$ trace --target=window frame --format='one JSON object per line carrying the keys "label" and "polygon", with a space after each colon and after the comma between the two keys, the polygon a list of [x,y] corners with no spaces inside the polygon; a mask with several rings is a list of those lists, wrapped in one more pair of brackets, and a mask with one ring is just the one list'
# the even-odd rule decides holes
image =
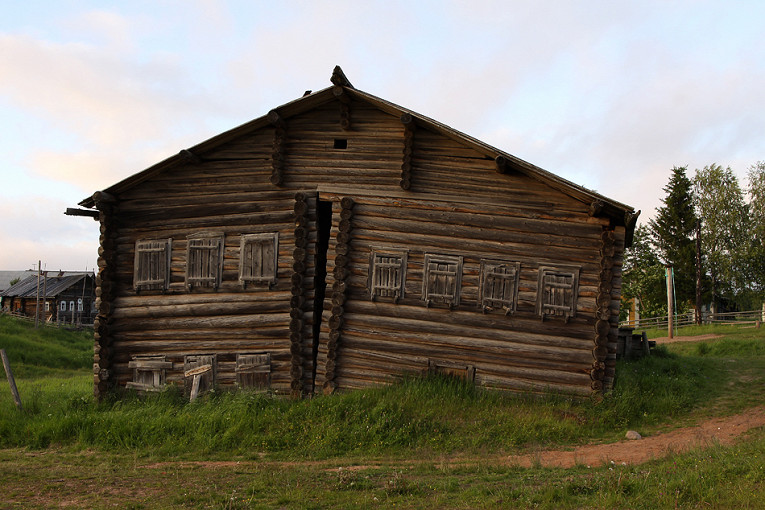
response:
{"label": "window frame", "polygon": [[186,268],[185,277],[186,287],[190,290],[194,288],[211,288],[216,289],[220,286],[222,278],[223,255],[224,247],[224,234],[216,232],[217,233],[198,233],[187,236],[186,261]]}
{"label": "window frame", "polygon": [[[277,283],[278,273],[279,243],[279,232],[272,232],[270,233],[242,234],[240,244],[239,269],[239,281],[244,288],[249,284],[267,284],[269,288]],[[247,252],[253,244],[264,245],[271,244],[273,251],[272,270],[272,274],[264,274],[263,267],[260,268],[259,275],[255,275],[255,271],[254,258],[251,259],[251,265],[247,272]],[[260,260],[264,260],[262,256]]]}
{"label": "window frame", "polygon": [[133,369],[133,381],[126,382],[126,388],[131,388],[143,391],[161,391],[166,386],[166,370],[173,367],[172,362],[167,361],[165,355],[137,355],[132,357],[132,360],[128,363],[128,367]]}
{"label": "window frame", "polygon": [[270,352],[262,352],[260,353],[247,353],[243,354],[237,353],[235,370],[237,387],[241,389],[247,389],[257,391],[268,391],[271,387],[271,374],[272,368]]}
{"label": "window frame", "polygon": [[[503,310],[505,315],[509,315],[515,312],[517,308],[518,291],[520,276],[520,262],[513,262],[500,260],[486,259],[482,259],[481,262],[479,286],[479,298],[478,305],[484,313],[496,310]],[[488,285],[486,281],[491,279],[512,280],[508,287],[507,283],[500,287],[501,296],[496,294],[497,287],[494,285]],[[487,288],[492,294],[487,297]],[[498,272],[499,269],[504,269],[506,272]],[[508,297],[508,289],[510,294]]]}
{"label": "window frame", "polygon": [[[149,290],[167,291],[170,279],[170,265],[172,245],[172,238],[165,239],[143,239],[137,240],[135,244],[134,261],[133,288],[137,292]],[[159,253],[155,261],[142,256],[148,253]],[[155,268],[145,268],[145,262],[157,264]],[[147,277],[143,277],[147,272],[150,273]]]}
{"label": "window frame", "polygon": [[[463,267],[463,256],[431,253],[425,253],[424,257],[423,276],[423,286],[422,297],[428,307],[434,304],[444,304],[451,308],[458,306],[460,302],[461,286]],[[448,287],[453,287],[453,292],[450,294],[436,293],[431,287],[431,283],[437,281],[432,276],[435,271],[437,277],[444,274],[447,278],[445,284]],[[446,265],[456,265],[455,271],[451,271],[442,269],[433,269],[433,264]],[[447,280],[451,274],[455,280],[450,284]]]}
{"label": "window frame", "polygon": [[[390,299],[395,303],[404,297],[407,267],[408,261],[408,252],[405,250],[393,250],[381,248],[373,248],[370,254],[368,285],[371,300],[374,301],[380,298]],[[383,279],[387,272],[389,284],[380,283],[377,281]],[[391,271],[394,276],[394,283],[390,284],[390,279]],[[384,259],[397,259],[397,263],[389,260],[381,260]]]}
{"label": "window frame", "polygon": [[[571,318],[576,316],[576,311],[578,299],[578,287],[579,283],[580,267],[576,266],[562,266],[540,266],[538,272],[537,305],[537,314],[543,319],[550,317],[563,317],[566,322]],[[564,302],[566,301],[566,294],[570,292],[570,304],[561,304],[556,302],[550,303],[545,303],[545,297],[551,295],[547,290],[548,287],[562,289],[561,296]],[[568,284],[564,282],[545,282],[546,276],[555,276],[559,278],[570,278],[572,283]]]}

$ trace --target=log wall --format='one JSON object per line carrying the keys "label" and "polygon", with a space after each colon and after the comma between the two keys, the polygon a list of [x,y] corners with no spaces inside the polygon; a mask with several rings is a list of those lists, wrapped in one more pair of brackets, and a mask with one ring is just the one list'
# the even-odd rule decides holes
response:
{"label": "log wall", "polygon": [[[123,386],[136,377],[134,356],[164,355],[167,384],[183,384],[186,355],[215,355],[217,385],[235,384],[237,355],[270,353],[271,389],[293,395],[357,388],[386,382],[404,372],[442,371],[468,377],[485,386],[536,391],[551,389],[583,394],[609,387],[613,379],[614,334],[618,313],[624,227],[613,227],[608,219],[590,215],[588,206],[531,178],[511,172],[499,175],[494,159],[422,127],[411,116],[399,119],[368,104],[343,98],[286,118],[274,110],[267,118],[272,123],[160,173],[114,196],[97,201],[102,220],[95,367],[96,394],[104,394],[109,384]],[[278,269],[275,284],[242,284],[238,275],[242,235],[278,233]],[[539,269],[545,267],[576,267],[576,304],[572,317],[540,317]],[[217,285],[190,287],[186,284],[187,239],[191,235],[222,238],[222,272]],[[135,289],[134,272],[136,241],[171,239],[167,289]],[[517,294],[513,310],[488,310],[481,303],[481,267],[487,260],[517,264]],[[370,297],[370,262],[373,250],[406,251],[406,276],[400,298]],[[427,254],[461,260],[458,305],[423,300]],[[323,313],[313,316],[318,232],[318,199],[333,203]],[[313,324],[321,317],[320,339],[313,339]]]}

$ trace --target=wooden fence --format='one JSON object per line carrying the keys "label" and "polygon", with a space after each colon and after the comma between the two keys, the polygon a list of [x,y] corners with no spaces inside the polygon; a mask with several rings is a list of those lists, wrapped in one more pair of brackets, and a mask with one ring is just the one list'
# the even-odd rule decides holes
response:
{"label": "wooden fence", "polygon": [[[759,324],[765,321],[765,311],[761,310],[753,310],[751,311],[715,313],[705,312],[702,315],[702,324],[707,325],[714,324],[744,326],[749,325],[753,325],[759,328]],[[626,327],[636,329],[664,329],[668,328],[668,316],[659,316],[661,317],[643,318],[635,320],[622,321],[619,327]],[[695,311],[691,311],[684,313],[675,315],[673,323],[676,328],[696,325],[695,315]]]}
{"label": "wooden fence", "polygon": [[[93,324],[88,324],[75,322],[75,323],[59,321],[61,322],[46,320],[40,320],[38,324],[45,326],[62,328],[71,330],[72,329],[77,329],[77,330],[85,328],[93,327]],[[0,316],[8,316],[34,323],[36,318],[16,311],[0,310]]]}

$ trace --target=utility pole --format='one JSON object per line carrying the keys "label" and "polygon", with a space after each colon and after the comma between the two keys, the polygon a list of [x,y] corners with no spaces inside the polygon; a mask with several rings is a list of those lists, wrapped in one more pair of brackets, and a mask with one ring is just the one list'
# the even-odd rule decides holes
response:
{"label": "utility pole", "polygon": [[696,221],[696,308],[695,321],[697,325],[701,325],[702,321],[701,310],[702,303],[701,292],[702,277],[701,256],[701,222],[698,218]]}
{"label": "utility pole", "polygon": [[668,303],[668,338],[673,339],[674,315],[674,293],[673,270],[672,265],[666,265],[666,272],[667,295]]}
{"label": "utility pole", "polygon": [[36,299],[35,322],[35,328],[38,328],[39,324],[39,320],[40,298],[40,286],[41,266],[41,262],[39,259],[38,262],[37,287],[36,292]]}

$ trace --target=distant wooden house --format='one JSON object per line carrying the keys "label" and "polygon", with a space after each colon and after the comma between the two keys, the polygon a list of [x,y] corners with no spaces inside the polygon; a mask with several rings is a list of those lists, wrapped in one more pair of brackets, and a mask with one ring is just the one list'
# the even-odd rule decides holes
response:
{"label": "distant wooden house", "polygon": [[46,271],[38,277],[37,273],[27,277],[0,293],[0,306],[3,310],[30,317],[37,317],[41,320],[47,322],[79,324],[92,324],[96,315],[95,300],[95,277],[93,273],[81,272]]}
{"label": "distant wooden house", "polygon": [[256,387],[296,395],[360,388],[388,382],[403,373],[443,372],[460,376],[486,387],[585,394],[610,388],[614,374],[623,249],[631,242],[636,216],[632,208],[579,186],[426,117],[354,88],[337,67],[330,87],[274,109],[266,115],[181,152],[80,202],[82,208],[68,213],[97,216],[101,226],[96,329],[95,392],[100,396],[116,385],[152,390],[168,384],[191,385],[192,376],[203,376],[202,386]]}

